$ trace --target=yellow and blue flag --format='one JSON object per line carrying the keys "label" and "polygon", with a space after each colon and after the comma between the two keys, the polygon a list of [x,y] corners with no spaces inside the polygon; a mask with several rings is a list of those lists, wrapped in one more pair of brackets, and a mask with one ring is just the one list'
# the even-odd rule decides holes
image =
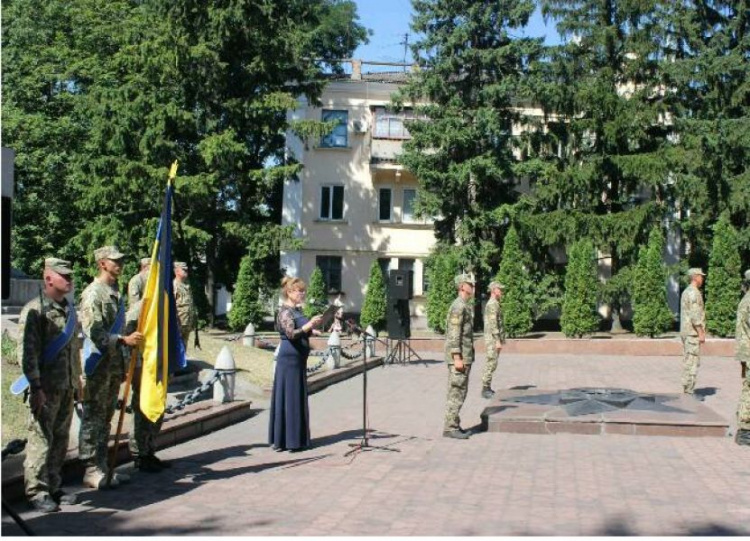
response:
{"label": "yellow and blue flag", "polygon": [[148,419],[155,423],[164,414],[166,403],[169,371],[186,367],[185,348],[180,334],[173,287],[172,240],[171,208],[174,189],[173,183],[177,170],[177,162],[174,162],[169,174],[163,208],[152,253],[150,270],[144,293],[137,329],[144,335],[140,401],[140,409]]}

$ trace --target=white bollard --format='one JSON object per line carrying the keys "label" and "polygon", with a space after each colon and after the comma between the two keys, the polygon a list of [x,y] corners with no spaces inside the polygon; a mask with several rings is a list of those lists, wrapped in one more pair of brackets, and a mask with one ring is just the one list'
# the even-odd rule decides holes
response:
{"label": "white bollard", "polygon": [[228,346],[224,346],[218,356],[214,366],[215,370],[222,375],[213,387],[213,401],[220,404],[226,402],[230,402],[234,400],[235,383],[235,372],[236,366],[231,352]]}
{"label": "white bollard", "polygon": [[340,367],[341,355],[341,344],[340,335],[338,331],[331,332],[328,342],[328,346],[331,353],[328,359],[329,369],[336,369]]}
{"label": "white bollard", "polygon": [[374,336],[376,336],[376,332],[372,326],[373,325],[369,325],[366,329],[367,336],[366,337],[366,354],[369,359],[375,356],[375,341]]}
{"label": "white bollard", "polygon": [[249,323],[246,327],[243,334],[243,346],[255,347],[255,328],[253,324]]}

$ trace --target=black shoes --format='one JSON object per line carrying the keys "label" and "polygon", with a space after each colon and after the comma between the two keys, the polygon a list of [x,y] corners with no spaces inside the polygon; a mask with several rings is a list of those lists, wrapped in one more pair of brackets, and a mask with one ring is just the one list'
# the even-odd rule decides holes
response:
{"label": "black shoes", "polygon": [[744,429],[738,429],[735,436],[735,442],[739,445],[750,446],[750,430]]}
{"label": "black shoes", "polygon": [[172,466],[171,462],[164,460],[159,459],[156,455],[150,455],[150,457],[151,461],[157,464],[160,468],[165,469],[171,468]]}
{"label": "black shoes", "polygon": [[481,394],[482,398],[489,399],[494,398],[492,397],[496,394],[495,393],[490,387],[483,387]]}
{"label": "black shoes", "polygon": [[142,456],[137,456],[134,462],[135,468],[142,472],[151,473],[157,473],[161,472],[164,467],[159,459],[156,458],[155,455],[146,455]]}
{"label": "black shoes", "polygon": [[58,490],[51,495],[51,497],[57,504],[66,505],[76,505],[78,502],[78,496],[75,494],[67,493],[62,490]]}
{"label": "black shoes", "polygon": [[45,493],[30,500],[32,507],[36,510],[42,513],[47,513],[56,512],[60,510],[58,504],[54,501],[50,495]]}
{"label": "black shoes", "polygon": [[458,439],[469,439],[470,435],[469,431],[464,431],[460,429],[453,430],[448,430],[443,432],[443,437]]}

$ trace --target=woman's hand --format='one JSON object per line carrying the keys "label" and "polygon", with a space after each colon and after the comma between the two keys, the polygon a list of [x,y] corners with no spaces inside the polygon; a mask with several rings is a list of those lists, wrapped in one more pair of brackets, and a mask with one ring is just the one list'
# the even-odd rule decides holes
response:
{"label": "woman's hand", "polygon": [[313,328],[318,326],[321,322],[323,318],[322,315],[317,315],[313,317],[303,326],[303,328],[306,332],[310,332],[314,329]]}

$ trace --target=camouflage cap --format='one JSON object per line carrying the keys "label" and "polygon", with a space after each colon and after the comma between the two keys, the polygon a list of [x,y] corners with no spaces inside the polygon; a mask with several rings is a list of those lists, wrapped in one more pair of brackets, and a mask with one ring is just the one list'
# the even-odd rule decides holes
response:
{"label": "camouflage cap", "polygon": [[488,291],[491,291],[496,288],[503,290],[505,289],[505,287],[502,283],[495,281],[494,281],[490,283],[488,287]]}
{"label": "camouflage cap", "polygon": [[69,261],[57,258],[51,257],[44,260],[44,265],[45,269],[51,270],[59,274],[64,275],[69,275],[73,273],[71,265]]}
{"label": "camouflage cap", "polygon": [[150,265],[151,261],[151,258],[149,257],[145,257],[140,259],[140,265],[142,266],[146,265]]}
{"label": "camouflage cap", "polygon": [[475,279],[473,275],[467,273],[463,273],[458,275],[454,278],[454,282],[457,287],[463,283],[468,283],[473,286],[475,283]]}
{"label": "camouflage cap", "polygon": [[687,273],[689,277],[690,276],[699,275],[706,276],[704,272],[703,273],[702,268],[690,268]]}
{"label": "camouflage cap", "polygon": [[95,262],[103,259],[118,260],[124,258],[125,254],[119,251],[119,249],[115,246],[111,245],[98,248],[94,252]]}
{"label": "camouflage cap", "polygon": [[173,265],[175,269],[179,268],[183,270],[188,270],[188,266],[187,263],[179,261],[175,261],[173,264]]}

